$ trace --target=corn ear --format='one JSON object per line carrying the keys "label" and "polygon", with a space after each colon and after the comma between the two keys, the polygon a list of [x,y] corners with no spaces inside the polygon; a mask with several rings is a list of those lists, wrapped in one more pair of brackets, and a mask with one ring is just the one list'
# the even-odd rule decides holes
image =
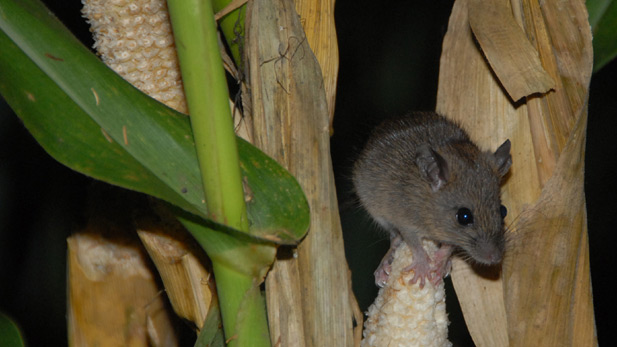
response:
{"label": "corn ear", "polygon": [[135,1],[121,0],[84,0],[82,13],[91,27],[95,42],[93,46],[106,64],[126,80],[142,91],[155,99],[180,112],[187,113],[187,109],[166,2],[162,0],[139,0]]}
{"label": "corn ear", "polygon": [[[379,290],[377,298],[369,308],[363,334],[362,347],[399,346],[452,346],[447,339],[448,327],[449,323],[445,308],[445,293],[443,281],[436,286],[428,281],[422,290],[418,284],[409,285],[413,272],[403,270],[411,263],[412,253],[408,246],[403,242],[395,252],[390,275],[385,286]],[[433,242],[425,241],[424,247],[430,255],[438,248]]]}

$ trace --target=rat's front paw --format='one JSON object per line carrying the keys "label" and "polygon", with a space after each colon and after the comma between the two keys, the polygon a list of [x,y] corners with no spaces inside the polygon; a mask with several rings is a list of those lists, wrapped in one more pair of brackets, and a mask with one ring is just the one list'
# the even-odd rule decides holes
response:
{"label": "rat's front paw", "polygon": [[412,284],[419,283],[420,288],[423,288],[427,280],[436,286],[441,283],[444,277],[449,273],[451,266],[450,255],[452,251],[452,247],[443,245],[435,254],[432,262],[426,253],[417,252],[417,258],[414,258],[412,264],[404,269],[405,272],[413,271],[414,275],[409,283]]}
{"label": "rat's front paw", "polygon": [[436,276],[430,281],[435,285],[439,284],[441,280],[447,276],[450,272],[452,266],[451,263],[451,256],[453,249],[451,245],[442,244],[440,248],[435,253],[433,257],[432,267],[432,271]]}
{"label": "rat's front paw", "polygon": [[409,282],[409,284],[414,284],[419,283],[421,290],[425,284],[427,279],[436,286],[442,278],[438,274],[435,268],[431,267],[429,262],[422,261],[414,262],[403,270],[407,272],[413,271],[414,275]]}

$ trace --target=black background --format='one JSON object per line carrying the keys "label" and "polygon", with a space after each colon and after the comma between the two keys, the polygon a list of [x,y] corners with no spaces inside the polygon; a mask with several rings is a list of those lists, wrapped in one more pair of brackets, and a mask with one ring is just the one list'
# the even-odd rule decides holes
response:
{"label": "black background", "polygon": [[[356,207],[353,197],[349,193],[349,170],[370,129],[384,117],[402,114],[410,110],[434,110],[441,44],[452,4],[451,0],[419,1],[397,1],[337,0],[336,15],[340,54],[340,72],[332,148],[347,254],[353,275],[354,289],[364,311],[377,291],[370,276],[388,246],[387,237],[367,228],[370,222]],[[32,138],[4,101],[0,98],[0,310],[12,316],[22,329],[29,346],[66,346],[66,237],[83,223],[83,206],[92,180],[68,169],[50,158]],[[611,296],[610,276],[616,260],[614,227],[611,223],[616,205],[612,198],[617,194],[615,154],[617,147],[614,137],[617,96],[614,85],[617,78],[617,63],[612,62],[593,76],[590,95],[585,177],[594,301],[599,341],[605,343],[615,337],[612,315],[616,308]],[[48,7],[89,47],[92,43],[88,29],[80,14],[80,1],[65,2],[48,0]],[[451,322],[450,339],[458,346],[472,345],[456,307],[455,296],[449,294],[448,301]]]}

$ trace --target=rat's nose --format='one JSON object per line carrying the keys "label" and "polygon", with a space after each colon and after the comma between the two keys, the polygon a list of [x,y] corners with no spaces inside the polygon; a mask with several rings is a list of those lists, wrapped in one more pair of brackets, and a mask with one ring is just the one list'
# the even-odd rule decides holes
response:
{"label": "rat's nose", "polygon": [[473,254],[470,254],[475,260],[483,264],[488,265],[492,265],[500,263],[502,261],[504,252],[502,247],[493,242],[483,241],[479,241],[476,246],[474,250]]}

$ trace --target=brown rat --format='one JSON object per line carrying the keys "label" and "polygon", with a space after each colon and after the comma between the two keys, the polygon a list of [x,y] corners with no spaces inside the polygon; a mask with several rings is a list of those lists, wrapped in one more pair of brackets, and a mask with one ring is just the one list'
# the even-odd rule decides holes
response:
{"label": "brown rat", "polygon": [[[386,121],[374,131],[353,168],[353,184],[362,204],[376,222],[391,233],[391,251],[400,244],[401,237],[413,251],[413,263],[406,269],[414,271],[413,284],[419,280],[422,287],[427,279],[437,284],[446,273],[451,252],[456,247],[461,248],[476,262],[489,265],[501,263],[505,248],[505,235],[503,222],[506,212],[500,201],[500,182],[511,166],[510,143],[507,139],[494,153],[481,151],[458,125],[433,112],[411,114],[407,117]],[[421,246],[423,238],[442,244],[432,261]],[[390,259],[387,255],[375,274],[377,284],[382,286],[387,276]]]}

